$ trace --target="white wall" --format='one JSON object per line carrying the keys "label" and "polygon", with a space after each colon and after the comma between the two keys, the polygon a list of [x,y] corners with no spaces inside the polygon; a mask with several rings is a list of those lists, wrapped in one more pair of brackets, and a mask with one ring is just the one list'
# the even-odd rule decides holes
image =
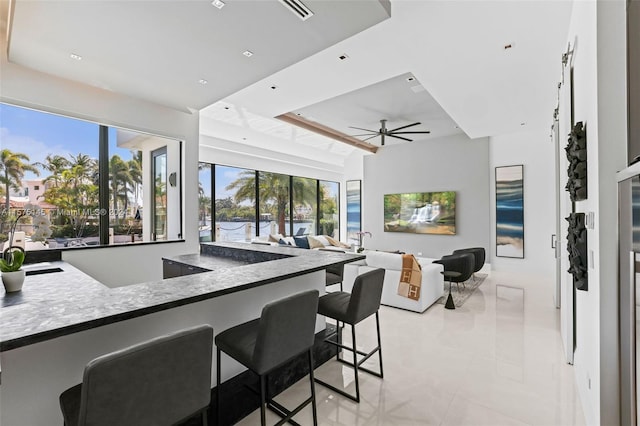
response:
{"label": "white wall", "polygon": [[[551,235],[555,233],[555,167],[554,144],[546,128],[538,131],[528,130],[508,135],[494,136],[490,138],[490,159],[491,199],[490,204],[491,220],[491,249],[487,254],[493,269],[525,272],[530,275],[539,275],[551,280],[555,279],[555,254],[551,246]],[[523,164],[524,182],[524,259],[496,257],[495,167],[515,165]]]}
{"label": "white wall", "polygon": [[587,230],[589,257],[589,291],[576,291],[576,348],[574,362],[576,379],[587,424],[611,425],[619,423],[618,402],[617,301],[617,189],[615,172],[626,166],[626,117],[625,2],[606,2],[574,2],[568,41],[574,46],[574,118],[586,124],[588,159],[588,200],[576,203],[576,211],[595,214],[595,228]]}
{"label": "white wall", "polygon": [[109,285],[146,281],[157,279],[162,270],[157,267],[161,254],[169,255],[198,251],[197,208],[198,115],[175,110],[117,94],[112,92],[58,78],[9,63],[6,56],[6,34],[2,33],[0,37],[0,72],[2,79],[0,101],[15,105],[137,131],[183,140],[183,165],[184,235],[186,242],[160,245],[156,248],[140,247],[111,247],[78,251],[65,255],[72,264],[77,264],[82,270]]}
{"label": "white wall", "polygon": [[[484,247],[488,254],[490,247],[490,205],[489,144],[488,138],[471,140],[465,134],[382,147],[376,154],[364,157],[363,201],[362,208],[363,230],[372,232],[373,238],[365,237],[364,247],[382,250],[398,250],[415,254],[422,253],[423,257],[438,258],[459,248],[472,247]],[[456,191],[456,235],[438,235],[383,232],[383,198],[385,194],[432,191]]]}

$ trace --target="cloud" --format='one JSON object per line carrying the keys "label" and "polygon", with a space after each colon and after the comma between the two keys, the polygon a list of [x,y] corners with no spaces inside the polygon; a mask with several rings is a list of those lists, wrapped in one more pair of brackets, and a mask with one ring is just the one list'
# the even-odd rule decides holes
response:
{"label": "cloud", "polygon": [[[49,146],[42,142],[31,137],[27,136],[12,134],[9,129],[1,126],[0,131],[1,148],[25,154],[29,157],[29,163],[44,162],[47,154],[55,154],[64,156],[68,158],[71,152],[59,145]],[[24,174],[26,180],[37,178],[31,171]]]}

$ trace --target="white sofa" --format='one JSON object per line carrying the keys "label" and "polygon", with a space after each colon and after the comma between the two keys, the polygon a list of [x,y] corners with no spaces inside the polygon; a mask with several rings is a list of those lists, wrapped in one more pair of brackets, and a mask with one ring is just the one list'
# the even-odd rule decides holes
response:
{"label": "white sofa", "polygon": [[400,279],[402,266],[402,258],[400,254],[372,251],[366,251],[366,260],[348,263],[344,265],[343,286],[344,291],[351,292],[356,277],[361,274],[377,268],[385,269],[385,276],[381,304],[422,313],[443,295],[444,281],[441,271],[445,270],[442,265],[431,263],[436,259],[416,258],[422,269],[421,294],[419,300],[410,299],[397,294],[397,290]]}

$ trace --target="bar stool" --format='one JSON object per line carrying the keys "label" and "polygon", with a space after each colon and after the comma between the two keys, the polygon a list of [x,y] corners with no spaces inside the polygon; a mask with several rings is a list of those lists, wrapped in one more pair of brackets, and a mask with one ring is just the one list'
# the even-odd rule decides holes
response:
{"label": "bar stool", "polygon": [[[385,270],[380,268],[359,275],[355,280],[352,293],[340,292],[328,293],[320,298],[318,306],[318,314],[351,325],[353,347],[345,346],[339,341],[325,339],[326,342],[353,353],[353,362],[348,362],[340,358],[338,353],[335,359],[354,368],[355,372],[355,381],[356,395],[354,396],[326,382],[316,378],[316,382],[358,403],[360,399],[358,371],[361,370],[381,378],[383,377],[383,370],[379,318],[378,313],[381,299]],[[355,325],[375,313],[378,345],[368,353],[357,350]],[[361,366],[367,359],[378,352],[380,372],[379,373]],[[364,356],[359,362],[356,355]],[[340,333],[339,323],[336,332]]]}
{"label": "bar stool", "polygon": [[331,265],[326,268],[326,287],[337,284],[340,284],[340,290],[341,292],[343,289],[343,287],[344,263],[339,265]]}
{"label": "bar stool", "polygon": [[147,426],[178,423],[201,413],[203,426],[207,424],[206,414],[211,395],[211,369],[213,330],[209,325],[203,325],[156,338],[99,357],[89,362],[85,368],[82,383],[64,391],[59,398],[65,426]]}
{"label": "bar stool", "polygon": [[[221,425],[221,351],[248,368],[259,376],[261,405],[261,426],[266,424],[265,406],[283,418],[276,425],[292,422],[292,417],[309,404],[312,404],[313,424],[317,426],[317,415],[313,374],[313,348],[315,337],[315,326],[319,292],[315,290],[308,290],[265,305],[259,318],[228,329],[214,337],[217,348],[217,389],[218,425]],[[311,389],[311,396],[291,411],[268,397],[267,378],[269,372],[307,351]]]}

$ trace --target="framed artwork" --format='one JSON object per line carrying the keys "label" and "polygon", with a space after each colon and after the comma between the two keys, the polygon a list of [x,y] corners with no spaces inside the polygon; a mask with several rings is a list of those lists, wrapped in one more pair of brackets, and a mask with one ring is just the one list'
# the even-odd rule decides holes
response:
{"label": "framed artwork", "polygon": [[432,192],[389,194],[384,194],[384,232],[399,232],[423,234],[455,235],[456,231],[455,225],[456,191],[445,191],[443,192]]}
{"label": "framed artwork", "polygon": [[523,165],[495,167],[496,197],[496,257],[524,258],[524,205],[523,182]]}
{"label": "framed artwork", "polygon": [[358,234],[361,230],[361,180],[350,180],[346,182],[347,219],[347,236],[348,242],[356,243],[359,242],[359,238]]}

